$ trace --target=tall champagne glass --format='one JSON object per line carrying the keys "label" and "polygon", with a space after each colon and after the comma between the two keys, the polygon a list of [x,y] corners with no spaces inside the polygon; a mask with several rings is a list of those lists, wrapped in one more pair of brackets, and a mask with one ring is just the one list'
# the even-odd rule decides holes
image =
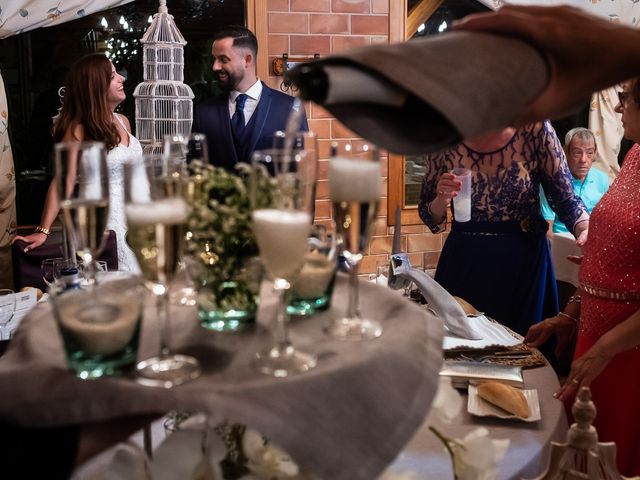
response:
{"label": "tall champagne glass", "polygon": [[[193,204],[196,200],[200,200],[205,193],[202,189],[203,180],[201,174],[192,172],[188,165],[194,160],[204,164],[208,163],[208,153],[206,135],[199,133],[193,133],[187,136],[181,135],[169,135],[164,138],[163,151],[165,157],[175,162],[184,162],[184,173],[182,177],[181,194],[189,204]],[[188,306],[193,306],[197,303],[195,286],[189,275],[186,266],[187,259],[180,259],[179,269],[175,279],[176,287],[172,295],[171,302]],[[185,235],[187,239],[191,238],[191,232],[185,230]]]}
{"label": "tall champagne glass", "polygon": [[352,340],[363,340],[377,338],[382,334],[382,327],[378,321],[361,317],[359,306],[358,267],[366,248],[370,235],[370,231],[378,209],[381,186],[380,168],[377,147],[368,143],[350,143],[341,148],[334,145],[335,155],[331,158],[329,168],[329,188],[339,242],[342,246],[342,253],[350,268],[350,292],[347,312],[344,317],[335,319],[326,327],[326,331],[336,338]]}
{"label": "tall champagne glass", "polygon": [[71,142],[55,144],[56,178],[56,187],[65,226],[76,254],[82,259],[87,268],[87,280],[90,286],[95,284],[95,260],[104,248],[106,237],[105,233],[109,206],[109,179],[104,145],[99,142]]}
{"label": "tall champagne glass", "polygon": [[199,376],[201,372],[199,363],[195,358],[185,355],[172,354],[170,350],[169,305],[169,295],[170,285],[177,268],[184,236],[183,227],[187,219],[188,207],[183,197],[176,194],[176,187],[180,182],[180,165],[171,164],[164,156],[145,156],[144,160],[125,164],[125,208],[128,226],[129,243],[137,258],[147,285],[156,298],[157,316],[160,334],[160,355],[140,362],[137,366],[139,376],[138,381],[143,384],[168,388],[184,383]]}
{"label": "tall champagne glass", "polygon": [[[311,217],[308,212],[312,198],[310,191],[315,182],[316,162],[310,157],[306,157],[303,151],[293,151],[281,149],[254,151],[251,182],[253,227],[260,253],[260,257],[267,271],[274,278],[274,289],[279,297],[276,318],[272,324],[274,342],[272,346],[256,354],[255,367],[261,373],[278,377],[283,377],[307,371],[315,367],[317,360],[314,355],[297,349],[292,345],[288,332],[288,319],[287,308],[289,289],[303,263],[311,222]],[[276,182],[277,190],[271,194],[265,194],[264,185],[266,181]],[[272,180],[266,178],[270,174]]]}

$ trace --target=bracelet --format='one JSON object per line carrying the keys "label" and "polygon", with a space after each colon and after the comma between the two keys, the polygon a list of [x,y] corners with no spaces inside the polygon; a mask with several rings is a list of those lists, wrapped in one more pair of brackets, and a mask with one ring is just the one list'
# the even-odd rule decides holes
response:
{"label": "bracelet", "polygon": [[581,296],[579,295],[573,295],[571,296],[570,296],[567,302],[567,304],[574,303],[580,304],[581,302]]}
{"label": "bracelet", "polygon": [[50,234],[51,233],[49,228],[44,227],[40,226],[38,226],[35,228],[35,232],[38,233],[42,233],[46,235],[48,237]]}
{"label": "bracelet", "polygon": [[559,312],[558,316],[559,315],[565,317],[571,320],[575,323],[576,326],[579,326],[579,320],[563,312]]}

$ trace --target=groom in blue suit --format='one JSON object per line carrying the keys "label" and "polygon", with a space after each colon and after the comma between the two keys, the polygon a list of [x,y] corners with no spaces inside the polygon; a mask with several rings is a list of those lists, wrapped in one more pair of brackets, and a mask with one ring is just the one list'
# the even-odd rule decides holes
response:
{"label": "groom in blue suit", "polygon": [[[251,31],[242,26],[231,26],[216,33],[212,47],[213,64],[212,68],[226,94],[209,100],[197,106],[195,110],[192,131],[205,134],[208,141],[209,163],[232,170],[238,162],[250,163],[252,151],[272,147],[272,135],[279,130],[285,130],[286,123],[293,106],[293,97],[270,88],[259,80],[256,73],[257,39]],[[308,130],[306,115],[303,111],[299,130]]]}

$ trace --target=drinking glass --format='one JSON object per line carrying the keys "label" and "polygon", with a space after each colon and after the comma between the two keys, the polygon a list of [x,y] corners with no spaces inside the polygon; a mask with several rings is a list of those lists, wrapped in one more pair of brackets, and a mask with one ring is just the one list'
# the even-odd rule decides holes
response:
{"label": "drinking glass", "polygon": [[5,329],[8,323],[10,322],[14,315],[15,309],[15,294],[13,290],[7,289],[0,289],[0,339],[5,339]]}
{"label": "drinking glass", "polygon": [[334,235],[327,233],[325,225],[313,225],[311,235],[308,239],[303,265],[292,287],[292,294],[287,310],[290,315],[311,315],[329,308],[337,269],[337,247]]}
{"label": "drinking glass", "polygon": [[65,226],[75,252],[83,261],[87,267],[87,280],[90,285],[94,285],[96,268],[94,262],[105,246],[106,240],[105,230],[108,217],[109,199],[109,179],[104,144],[97,142],[70,142],[55,144],[56,178],[56,187]]}
{"label": "drinking glass", "polygon": [[[276,317],[273,323],[273,346],[257,353],[254,362],[255,368],[261,373],[278,377],[283,377],[307,371],[315,367],[317,360],[314,355],[297,349],[292,345],[288,332],[288,319],[287,308],[289,289],[302,265],[307,246],[307,239],[311,229],[310,203],[313,199],[311,191],[315,181],[316,163],[312,157],[307,157],[304,151],[294,151],[282,149],[255,151],[252,158],[251,192],[253,229],[258,245],[260,257],[267,271],[274,279],[274,289],[279,298]],[[277,189],[272,195],[264,194],[264,182],[275,182]]]}
{"label": "drinking glass", "polygon": [[[77,376],[83,379],[90,379],[122,374],[131,370],[136,361],[141,320],[144,301],[144,290],[137,276],[97,284],[89,291],[77,288],[71,288],[63,282],[54,282],[49,291],[55,320],[62,338],[68,366],[75,371]],[[101,302],[95,302],[95,297],[99,298]]]}
{"label": "drinking glass", "polygon": [[453,199],[454,219],[458,222],[468,222],[471,218],[471,185],[472,181],[471,170],[464,168],[456,168],[451,171],[455,178],[461,182],[461,188],[457,196]]}
{"label": "drinking glass", "polygon": [[46,259],[41,262],[41,273],[44,281],[49,288],[56,279],[55,266],[56,262],[64,260],[62,257],[58,257],[54,258],[50,258]]}
{"label": "drinking glass", "polygon": [[160,355],[140,362],[137,366],[139,382],[148,385],[169,388],[198,377],[201,372],[199,363],[195,358],[184,355],[172,354],[170,350],[169,305],[170,286],[177,269],[184,237],[183,227],[187,219],[188,207],[178,188],[181,182],[181,165],[164,156],[148,155],[141,161],[135,161],[124,164],[125,182],[125,209],[128,226],[129,243],[137,258],[148,288],[156,296],[157,316],[160,333]]}
{"label": "drinking glass", "polygon": [[366,248],[378,208],[381,186],[381,180],[378,147],[366,142],[356,142],[340,146],[335,143],[332,147],[332,157],[329,164],[329,187],[339,244],[342,248],[342,254],[349,266],[350,280],[350,292],[347,312],[344,317],[334,319],[324,330],[338,339],[361,340],[377,338],[382,334],[382,328],[379,322],[372,319],[362,318],[359,308],[358,267]]}
{"label": "drinking glass", "polygon": [[[188,136],[178,135],[169,135],[164,138],[163,149],[164,155],[175,161],[184,162],[185,170],[184,181],[182,187],[182,194],[187,202],[192,205],[203,194],[201,186],[203,182],[202,176],[189,170],[188,165],[193,161],[198,161],[204,164],[208,163],[208,153],[206,135],[199,133],[193,133]],[[195,286],[188,272],[185,259],[181,258],[175,280],[175,287],[171,299],[172,303],[188,306],[194,306],[197,302]],[[186,231],[185,235],[190,239],[191,233]]]}

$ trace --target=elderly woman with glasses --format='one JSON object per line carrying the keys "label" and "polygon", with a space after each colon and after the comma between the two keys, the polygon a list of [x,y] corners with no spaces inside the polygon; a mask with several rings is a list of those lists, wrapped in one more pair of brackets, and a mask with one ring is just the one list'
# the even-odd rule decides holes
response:
{"label": "elderly woman with glasses", "polygon": [[577,343],[571,370],[566,382],[554,396],[570,405],[579,386],[590,386],[598,412],[595,423],[600,441],[616,441],[618,468],[625,476],[640,475],[640,410],[637,405],[640,394],[640,279],[640,144],[640,77],[624,83],[616,111],[621,114],[625,137],[636,143],[627,154],[618,177],[593,211],[591,217],[589,238],[584,248],[579,277],[580,287],[577,294],[560,315],[550,318],[531,328],[524,341],[533,346],[539,346],[554,333],[558,336],[558,349],[564,347],[577,332]]}

